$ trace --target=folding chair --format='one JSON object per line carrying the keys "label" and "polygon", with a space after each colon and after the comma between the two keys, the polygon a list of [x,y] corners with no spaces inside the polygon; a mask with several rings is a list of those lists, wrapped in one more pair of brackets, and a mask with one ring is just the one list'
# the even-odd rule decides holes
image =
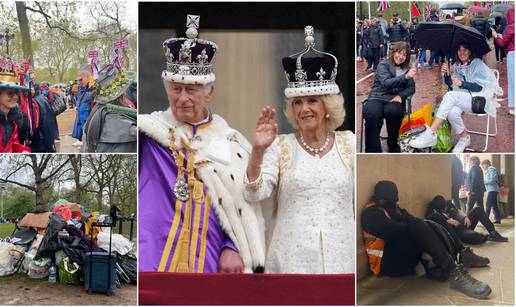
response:
{"label": "folding chair", "polygon": [[[482,131],[470,130],[466,128],[466,131],[469,133],[486,136],[485,137],[485,143],[482,152],[486,152],[486,151],[488,147],[489,137],[493,137],[497,135],[497,121],[496,116],[493,118],[494,122],[494,132],[491,132],[490,125],[490,118],[491,116],[486,113],[476,114],[478,113],[467,113],[477,117],[478,117],[478,119],[486,117],[487,118],[486,123],[486,127],[485,131]],[[493,68],[493,72],[495,75],[497,83],[499,82],[499,71]],[[495,108],[501,107],[500,106],[500,105],[497,101]],[[471,151],[475,151],[474,149],[470,148],[466,148],[466,150]],[[497,98],[496,100],[499,101],[504,99]]]}

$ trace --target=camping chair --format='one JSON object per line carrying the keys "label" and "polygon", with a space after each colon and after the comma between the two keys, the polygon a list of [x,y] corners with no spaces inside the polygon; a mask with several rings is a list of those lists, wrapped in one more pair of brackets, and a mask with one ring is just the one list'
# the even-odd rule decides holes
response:
{"label": "camping chair", "polygon": [[[367,97],[361,101],[362,106],[361,119],[360,141],[360,152],[365,152],[363,151],[364,141],[365,143],[364,138],[365,130],[364,132],[365,124],[365,118],[364,120],[365,113],[364,109],[368,101]],[[409,96],[406,100],[402,101],[402,109],[404,109],[404,113],[403,115],[407,114],[408,118],[408,122],[409,128],[410,130],[410,116],[412,112],[412,108],[411,104],[412,96]],[[385,136],[380,136],[380,140],[384,140],[388,138]]]}
{"label": "camping chair", "polygon": [[[469,133],[481,135],[485,136],[485,144],[483,149],[482,152],[486,152],[486,151],[488,147],[489,137],[493,137],[497,135],[497,121],[496,116],[493,118],[494,122],[494,132],[490,132],[490,116],[486,113],[476,114],[478,113],[467,113],[477,117],[480,121],[480,118],[487,118],[486,123],[486,127],[485,131],[480,131],[470,130],[466,128],[466,131]],[[499,71],[493,68],[493,72],[496,78],[497,83],[499,83]],[[495,108],[501,107],[500,106],[500,105],[497,101]],[[466,148],[466,150],[471,151],[475,151],[474,149],[470,148]],[[496,100],[499,101],[504,99],[497,98]]]}
{"label": "camping chair", "polygon": [[[24,251],[27,251],[37,235],[37,231],[32,228],[21,228],[17,225],[13,232],[11,236],[11,243],[17,246],[22,247]],[[12,250],[13,254],[11,255],[15,261],[14,265],[15,273],[19,271],[25,257],[25,253],[18,250]]]}

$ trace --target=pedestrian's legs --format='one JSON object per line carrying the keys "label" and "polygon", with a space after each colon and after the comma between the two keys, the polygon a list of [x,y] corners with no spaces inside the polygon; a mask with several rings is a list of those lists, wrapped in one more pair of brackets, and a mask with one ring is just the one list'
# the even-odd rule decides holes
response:
{"label": "pedestrian's legs", "polygon": [[430,57],[428,63],[429,66],[431,67],[437,55],[438,54],[434,51],[431,51]]}
{"label": "pedestrian's legs", "polygon": [[403,113],[402,104],[394,102],[387,102],[384,107],[384,115],[386,119],[386,123],[388,135],[388,139],[387,141],[389,149],[389,152],[399,152],[398,140],[399,130],[400,129],[403,117]]}
{"label": "pedestrian's legs", "polygon": [[366,46],[365,55],[367,62],[367,69],[369,69],[373,67],[373,60],[372,53],[372,49]]}
{"label": "pedestrian's legs", "polygon": [[380,48],[372,48],[373,52],[373,56],[374,64],[373,69],[376,70],[379,63],[380,55]]}
{"label": "pedestrian's legs", "polygon": [[490,191],[492,192],[488,192],[486,203],[486,216],[489,218],[492,207],[494,212],[495,218],[495,222],[500,222],[500,214],[499,209],[497,205],[497,200],[498,192],[494,191]]}
{"label": "pedestrian's legs", "polygon": [[460,185],[452,185],[452,190],[451,194],[453,203],[454,205],[458,210],[462,208],[461,207],[459,195]]}
{"label": "pedestrian's legs", "polygon": [[468,217],[471,223],[470,229],[474,230],[479,221],[489,232],[496,230],[495,229],[494,224],[491,222],[481,207],[476,207],[474,208],[468,212]]}
{"label": "pedestrian's legs", "polygon": [[384,104],[382,101],[374,100],[368,100],[364,107],[365,131],[365,146],[366,152],[382,152],[381,144],[380,139],[380,134],[383,124]]}
{"label": "pedestrian's legs", "polygon": [[487,196],[485,212],[487,217],[489,218],[491,211],[492,205],[493,207],[492,200],[492,196],[491,192],[488,192],[488,196]]}
{"label": "pedestrian's legs", "polygon": [[381,48],[381,57],[383,58],[387,56],[388,46],[387,42],[388,43],[386,38],[383,38],[383,46]]}
{"label": "pedestrian's legs", "polygon": [[476,200],[476,195],[468,195],[467,202],[467,212],[469,213],[473,208],[475,204]]}
{"label": "pedestrian's legs", "polygon": [[422,64],[426,62],[426,50],[421,50],[421,56],[420,54],[419,64]]}
{"label": "pedestrian's legs", "polygon": [[507,63],[508,85],[508,104],[509,108],[514,108],[515,106],[514,86],[515,78],[514,66],[515,58],[515,51],[510,51],[507,55]]}
{"label": "pedestrian's legs", "polygon": [[484,210],[484,202],[483,204],[484,198],[484,192],[480,193],[477,192],[476,195],[476,202],[478,206]]}

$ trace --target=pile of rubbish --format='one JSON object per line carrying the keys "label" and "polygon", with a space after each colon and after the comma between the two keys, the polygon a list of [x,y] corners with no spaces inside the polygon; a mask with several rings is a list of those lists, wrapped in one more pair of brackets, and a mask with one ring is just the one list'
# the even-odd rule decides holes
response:
{"label": "pile of rubbish", "polygon": [[81,205],[60,200],[51,207],[51,212],[39,213],[28,213],[20,220],[11,236],[0,240],[0,277],[18,273],[27,274],[30,278],[41,279],[48,278],[48,282],[59,282],[65,284],[83,284],[88,291],[100,291],[112,294],[115,286],[119,286],[123,283],[131,283],[136,284],[137,276],[137,261],[133,243],[120,234],[112,234],[112,226],[109,216],[101,215],[96,212],[86,213]]}

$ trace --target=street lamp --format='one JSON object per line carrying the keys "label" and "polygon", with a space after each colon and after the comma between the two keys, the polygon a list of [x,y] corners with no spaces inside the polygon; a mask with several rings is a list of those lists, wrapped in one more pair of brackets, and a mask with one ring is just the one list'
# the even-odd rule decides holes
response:
{"label": "street lamp", "polygon": [[7,54],[9,55],[9,41],[15,39],[15,35],[13,34],[9,34],[9,30],[6,30],[6,33],[0,33],[0,42],[1,42],[5,41],[6,43]]}

